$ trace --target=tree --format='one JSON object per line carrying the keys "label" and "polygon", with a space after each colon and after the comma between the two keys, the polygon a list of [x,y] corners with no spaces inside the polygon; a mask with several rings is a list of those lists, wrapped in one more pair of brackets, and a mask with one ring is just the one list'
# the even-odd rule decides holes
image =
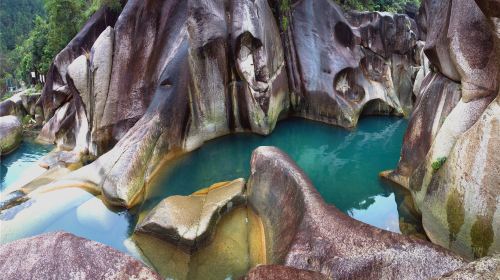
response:
{"label": "tree", "polygon": [[404,13],[407,6],[410,5],[416,7],[420,6],[420,0],[334,0],[342,7],[347,10],[372,11],[384,11],[396,13]]}
{"label": "tree", "polygon": [[47,43],[44,49],[44,55],[51,58],[55,57],[59,51],[63,49],[68,43],[77,33],[81,26],[81,16],[85,6],[83,0],[45,0],[45,8],[47,15],[48,28],[47,39]]}

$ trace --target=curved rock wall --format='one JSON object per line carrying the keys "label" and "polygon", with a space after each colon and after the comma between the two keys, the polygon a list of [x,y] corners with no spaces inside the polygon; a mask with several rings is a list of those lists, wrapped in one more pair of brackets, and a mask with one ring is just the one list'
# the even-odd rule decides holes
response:
{"label": "curved rock wall", "polygon": [[346,127],[355,127],[361,114],[393,114],[398,115],[409,114],[412,106],[412,87],[417,68],[414,54],[416,45],[417,31],[412,28],[411,20],[407,16],[384,13],[350,13],[346,18],[338,6],[331,1],[302,0],[294,2],[288,10],[280,12],[280,19],[290,23],[285,27],[284,34],[293,114],[300,116]]}
{"label": "curved rock wall", "polygon": [[109,26],[113,26],[119,16],[108,8],[104,7],[98,11],[91,17],[80,31],[66,47],[55,58],[51,66],[47,75],[47,79],[43,90],[41,99],[38,101],[38,105],[42,107],[46,122],[51,118],[57,109],[70,98],[69,94],[66,74],[68,66],[79,56],[89,51],[95,41],[101,33]]}
{"label": "curved rock wall", "polygon": [[326,204],[307,177],[288,156],[275,147],[260,147],[253,152],[251,162],[251,174],[247,185],[248,203],[256,212],[262,220],[265,230],[267,259],[269,264],[283,264],[297,268],[319,272],[333,279],[430,279],[454,270],[466,264],[460,257],[440,247],[425,241],[378,229],[355,220],[341,212],[333,206]]}
{"label": "curved rock wall", "polygon": [[497,154],[500,131],[496,124],[500,115],[498,96],[500,80],[500,45],[493,18],[488,17],[495,12],[487,5],[479,5],[471,0],[457,1],[424,1],[421,11],[421,22],[429,24],[425,27],[427,40],[424,51],[436,73],[429,73],[421,86],[416,108],[412,115],[403,145],[400,162],[395,172],[382,174],[412,190],[416,206],[422,213],[423,225],[429,237],[433,242],[452,249],[469,258],[476,258],[500,252],[499,236],[500,220],[497,212],[500,207],[500,186]]}
{"label": "curved rock wall", "polygon": [[[199,147],[204,141],[233,132],[250,131],[261,134],[271,133],[278,119],[290,113],[348,127],[354,126],[361,114],[407,114],[412,106],[412,86],[417,67],[415,58],[416,38],[410,19],[405,16],[376,13],[352,14],[347,22],[337,5],[325,0],[317,1],[305,0],[294,3],[289,29],[280,31],[276,18],[267,1],[169,1],[149,0],[145,1],[128,1],[113,28],[101,27],[106,10],[95,15],[80,33],[56,59],[42,99],[46,117],[54,115],[47,123],[39,138],[48,142],[55,142],[61,148],[101,157],[89,168],[98,173],[93,183],[103,187],[104,194],[112,203],[130,207],[161,162],[179,154]],[[86,55],[74,51],[75,46],[82,43],[94,45]],[[98,38],[88,34],[98,30],[103,31]],[[289,34],[282,43],[280,32]],[[332,19],[323,25],[322,17]]]}

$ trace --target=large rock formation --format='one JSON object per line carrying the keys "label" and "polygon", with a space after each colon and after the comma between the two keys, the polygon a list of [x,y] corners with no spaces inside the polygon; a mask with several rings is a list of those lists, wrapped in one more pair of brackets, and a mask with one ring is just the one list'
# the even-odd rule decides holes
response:
{"label": "large rock formation", "polygon": [[196,192],[189,196],[171,196],[165,199],[152,210],[136,228],[136,232],[150,234],[182,248],[189,252],[194,251],[203,245],[205,241],[211,239],[218,222],[224,214],[230,211],[235,207],[242,205],[246,202],[244,193],[245,187],[245,183],[244,179],[237,179],[233,181],[218,183],[208,188]]}
{"label": "large rock formation", "polygon": [[418,210],[422,213],[422,221],[427,234],[432,241],[471,258],[476,258],[500,252],[499,232],[500,222],[498,211],[500,207],[500,179],[498,170],[500,137],[498,96],[500,80],[500,46],[491,17],[491,5],[477,5],[473,0],[456,1],[424,1],[421,11],[421,23],[427,23],[424,29],[427,39],[424,51],[433,67],[440,72],[428,74],[421,87],[415,110],[411,118],[404,142],[400,161],[397,170],[385,175],[411,190]]}
{"label": "large rock formation", "polygon": [[[350,15],[350,24],[336,5],[328,1],[300,1],[295,4],[291,25],[296,35],[285,38],[285,53],[276,19],[267,1],[217,1],[211,4],[200,1],[167,1],[150,0],[127,2],[114,28],[100,28],[104,12],[92,19],[77,37],[83,36],[91,30],[104,30],[97,40],[87,40],[87,45],[94,43],[89,55],[77,57],[80,53],[67,54],[78,41],[73,42],[56,58],[53,68],[62,69],[51,73],[41,101],[48,117],[53,115],[40,135],[40,139],[57,143],[59,147],[97,156],[107,152],[85,170],[99,173],[93,183],[102,187],[105,197],[112,204],[130,207],[138,202],[144,186],[162,161],[199,147],[204,141],[233,132],[250,131],[264,135],[271,132],[279,118],[287,113],[291,102],[294,114],[351,127],[355,125],[360,114],[402,114],[410,110],[412,102],[412,80],[417,69],[414,57],[416,37],[409,17],[375,13]],[[325,26],[318,18],[331,18],[332,22]],[[305,73],[299,78],[294,70],[299,68]],[[290,49],[292,45],[301,46],[299,51]]]}
{"label": "large rock formation", "polygon": [[141,262],[114,249],[105,245],[78,237],[68,233],[56,232],[16,241],[0,246],[0,268],[2,272],[0,278],[5,279],[83,279],[136,279],[141,280],[162,279],[159,275],[148,268]]}
{"label": "large rock formation", "polygon": [[[129,207],[135,203],[145,183],[163,159],[197,148],[205,141],[231,132],[248,130],[266,135],[273,129],[281,113],[288,109],[287,80],[278,28],[266,1],[219,3],[215,5],[203,6],[207,3],[151,1],[128,1],[114,29],[107,29],[93,45],[90,59],[83,57],[77,58],[68,69],[69,86],[73,93],[73,98],[59,109],[45,127],[47,132],[41,133],[40,138],[48,134],[47,140],[57,142],[60,147],[89,151],[95,155],[114,147],[89,168],[103,174],[93,183],[103,186],[104,195],[111,203]],[[142,23],[145,17],[136,17],[140,10],[150,19],[161,18],[160,24],[151,25]],[[113,61],[109,73],[109,49],[113,49]],[[85,68],[103,70],[101,74],[88,72]],[[109,41],[114,37],[114,44]]]}
{"label": "large rock formation", "polygon": [[[106,39],[97,40],[100,37],[108,37],[111,29],[107,26],[114,26],[118,14],[105,6],[93,15],[72,41],[56,57],[50,68],[42,95],[37,104],[43,108],[43,114],[47,122],[39,135],[38,140],[44,142],[57,144],[59,148],[85,153],[91,149],[89,134],[92,127],[91,119],[94,108],[92,107],[93,103],[88,102],[95,88],[107,88],[109,81],[109,71],[112,52],[112,45],[100,43]],[[96,63],[89,63],[86,58],[88,55],[92,61],[96,56]],[[96,79],[87,79],[95,74],[99,74]],[[83,91],[88,87],[92,89]],[[108,59],[103,57],[107,55]]]}
{"label": "large rock formation", "polygon": [[280,280],[294,279],[309,280],[325,280],[330,279],[322,274],[317,272],[299,269],[291,267],[278,265],[261,265],[254,268],[242,279],[247,280],[263,280],[267,279]]}
{"label": "large rock formation", "polygon": [[[412,87],[415,70],[414,51],[416,44],[416,35],[409,18],[405,16],[385,13],[351,13],[346,19],[338,6],[331,1],[323,1],[304,0],[295,2],[287,9],[280,8],[280,22],[287,22],[284,33],[291,99],[294,114],[304,117],[346,127],[355,127],[361,114],[409,114],[412,104]],[[273,1],[279,6],[279,1]]]}
{"label": "large rock formation", "polygon": [[276,148],[270,147],[260,147],[253,152],[251,163],[251,175],[247,184],[249,204],[261,218],[265,229],[266,239],[266,251],[268,263],[277,263],[301,269],[316,271],[334,279],[427,279],[440,276],[465,264],[464,260],[456,255],[430,243],[378,229],[350,218],[331,205],[326,204],[307,177],[288,156]]}
{"label": "large rock formation", "polygon": [[490,279],[492,280],[500,278],[500,255],[496,255],[489,257],[485,257],[478,260],[470,263],[462,267],[439,278],[441,280],[461,280]]}
{"label": "large rock formation", "polygon": [[89,51],[97,38],[108,26],[113,26],[119,14],[104,6],[94,14],[75,37],[55,58],[48,72],[45,85],[40,99],[37,104],[43,108],[43,114],[46,121],[50,119],[58,108],[69,100],[72,96],[70,91],[69,84],[67,77],[68,67],[77,57]]}
{"label": "large rock formation", "polygon": [[0,118],[0,155],[4,155],[10,153],[18,147],[21,142],[22,138],[22,126],[20,122],[17,117],[13,116],[4,116]]}

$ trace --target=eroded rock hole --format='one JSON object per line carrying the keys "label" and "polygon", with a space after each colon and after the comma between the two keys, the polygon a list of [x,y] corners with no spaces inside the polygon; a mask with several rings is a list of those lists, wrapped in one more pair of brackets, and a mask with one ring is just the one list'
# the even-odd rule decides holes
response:
{"label": "eroded rock hole", "polygon": [[395,109],[389,105],[383,100],[379,99],[373,99],[375,100],[371,100],[364,105],[361,115],[391,115],[394,113]]}
{"label": "eroded rock hole", "polygon": [[335,39],[344,46],[349,48],[353,47],[354,43],[354,36],[350,26],[343,22],[339,22],[335,25],[334,30]]}
{"label": "eroded rock hole", "polygon": [[337,92],[342,96],[347,99],[354,102],[358,102],[364,98],[365,92],[363,88],[357,84],[354,79],[355,75],[354,69],[350,68],[346,68],[337,74],[334,80],[334,87]]}

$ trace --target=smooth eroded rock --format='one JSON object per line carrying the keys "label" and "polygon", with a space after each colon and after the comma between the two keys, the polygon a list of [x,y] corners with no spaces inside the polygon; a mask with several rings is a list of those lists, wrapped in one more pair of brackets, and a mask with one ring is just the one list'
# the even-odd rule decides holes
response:
{"label": "smooth eroded rock", "polygon": [[136,279],[146,280],[162,278],[139,261],[108,246],[64,232],[55,232],[37,236],[30,238],[17,240],[7,244],[0,245],[0,262],[1,278],[6,279],[81,279]]}
{"label": "smooth eroded rock", "polygon": [[427,279],[440,276],[465,264],[464,260],[457,255],[440,247],[425,241],[382,230],[355,220],[340,211],[333,206],[326,204],[307,177],[287,155],[273,147],[260,147],[253,152],[251,163],[251,175],[247,185],[248,193],[248,203],[262,219],[266,236],[266,250],[268,263],[279,263],[301,269],[316,271],[335,279]]}
{"label": "smooth eroded rock", "polygon": [[309,280],[325,280],[330,279],[323,274],[316,272],[307,270],[303,270],[291,267],[278,265],[262,265],[254,268],[242,279],[247,280],[263,280],[267,279],[280,280],[294,279]]}
{"label": "smooth eroded rock", "polygon": [[209,188],[198,191],[189,196],[172,196],[165,199],[153,209],[137,227],[136,232],[149,234],[185,248],[189,251],[193,251],[202,246],[203,242],[210,238],[213,234],[216,226],[221,217],[235,207],[245,203],[245,194],[244,196],[245,184],[244,179],[237,179],[233,181],[215,184]]}
{"label": "smooth eroded rock", "polygon": [[470,263],[454,271],[443,276],[438,278],[440,280],[474,280],[478,279],[491,280],[500,279],[500,255],[494,255],[490,257],[485,257]]}
{"label": "smooth eroded rock", "polygon": [[22,140],[22,125],[18,118],[14,116],[4,116],[0,118],[0,155],[4,155],[10,153],[18,147]]}

